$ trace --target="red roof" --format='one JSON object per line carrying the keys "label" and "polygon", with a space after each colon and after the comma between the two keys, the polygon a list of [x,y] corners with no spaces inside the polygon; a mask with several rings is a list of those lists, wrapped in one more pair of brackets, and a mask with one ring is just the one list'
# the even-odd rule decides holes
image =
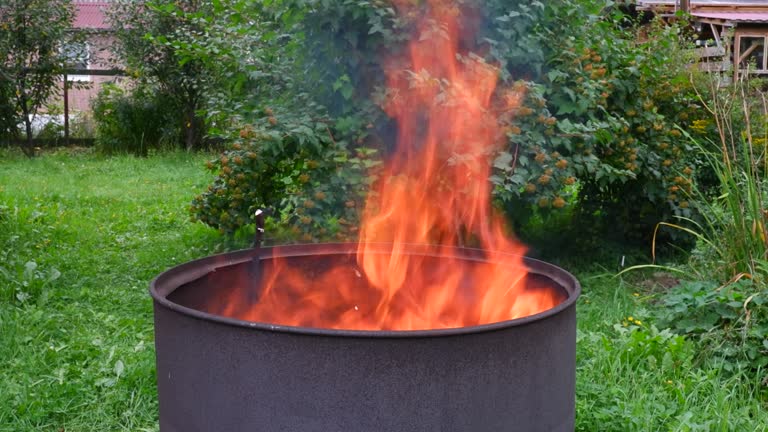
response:
{"label": "red roof", "polygon": [[762,12],[697,12],[693,11],[692,15],[700,18],[719,19],[728,21],[739,22],[768,23],[768,13]]}
{"label": "red roof", "polygon": [[101,1],[89,1],[87,2],[75,0],[76,14],[73,27],[79,29],[107,29],[109,28],[104,11],[110,4],[109,2]]}

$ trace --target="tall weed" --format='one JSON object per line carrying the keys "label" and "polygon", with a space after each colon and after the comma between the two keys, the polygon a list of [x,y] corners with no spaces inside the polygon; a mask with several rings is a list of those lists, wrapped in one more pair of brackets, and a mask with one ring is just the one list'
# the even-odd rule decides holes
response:
{"label": "tall weed", "polygon": [[181,133],[181,121],[178,114],[179,110],[163,94],[156,94],[141,86],[128,90],[115,85],[105,85],[93,102],[93,116],[96,126],[97,149],[106,154],[132,154],[145,156],[152,150],[169,149],[179,145]]}
{"label": "tall weed", "polygon": [[691,262],[704,275],[726,282],[749,277],[764,286],[768,272],[768,237],[765,202],[768,197],[768,175],[765,140],[766,127],[765,122],[768,117],[768,106],[765,95],[759,88],[751,86],[749,82],[738,82],[727,92],[718,87],[717,81],[711,79],[709,100],[702,98],[705,108],[710,111],[720,142],[714,142],[697,139],[686,133],[701,157],[701,161],[705,169],[712,174],[714,182],[710,185],[703,183],[694,188],[690,198],[701,215],[701,221],[693,225],[700,242]]}

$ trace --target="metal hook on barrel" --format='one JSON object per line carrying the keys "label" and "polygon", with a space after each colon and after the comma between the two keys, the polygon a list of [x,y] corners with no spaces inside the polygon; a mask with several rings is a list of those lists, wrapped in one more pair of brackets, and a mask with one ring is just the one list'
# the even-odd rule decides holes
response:
{"label": "metal hook on barrel", "polygon": [[252,247],[252,259],[248,266],[248,298],[252,304],[258,301],[259,293],[260,295],[262,269],[261,266],[261,246],[265,230],[265,217],[267,213],[265,210],[257,209],[254,214],[254,218],[256,227]]}
{"label": "metal hook on barrel", "polygon": [[260,208],[255,211],[254,217],[256,225],[256,228],[252,245],[252,248],[257,251],[260,249],[263,238],[265,231],[265,218],[266,212]]}

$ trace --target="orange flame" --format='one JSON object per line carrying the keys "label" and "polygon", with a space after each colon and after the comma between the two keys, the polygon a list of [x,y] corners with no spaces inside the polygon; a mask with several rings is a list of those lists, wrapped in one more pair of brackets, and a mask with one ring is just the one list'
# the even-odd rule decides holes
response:
{"label": "orange flame", "polygon": [[[560,300],[553,290],[532,289],[522,257],[526,247],[509,236],[502,217],[490,206],[491,186],[488,180],[493,158],[504,138],[498,111],[509,112],[519,104],[519,97],[511,91],[495,101],[498,69],[477,56],[462,54],[459,48],[460,32],[459,11],[452,1],[428,0],[428,11],[418,23],[416,37],[409,45],[407,58],[392,58],[387,65],[388,97],[383,107],[398,123],[397,149],[376,188],[369,196],[363,214],[356,261],[327,269],[301,270],[280,259],[265,273],[264,288],[257,305],[237,312],[234,298],[224,312],[246,319],[279,324],[362,330],[407,330],[463,327],[498,322],[531,315],[554,307]],[[452,248],[471,245],[486,250],[485,260],[475,263],[452,255]],[[413,16],[414,2],[399,0],[395,2],[400,13]],[[426,245],[427,254],[408,253],[411,244]]]}

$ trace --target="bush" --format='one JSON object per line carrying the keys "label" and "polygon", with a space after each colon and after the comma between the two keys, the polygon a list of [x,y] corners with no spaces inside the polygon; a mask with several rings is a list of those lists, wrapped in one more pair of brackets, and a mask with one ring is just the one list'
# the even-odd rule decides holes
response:
{"label": "bush", "polygon": [[[694,167],[686,141],[676,126],[691,126],[700,114],[685,66],[683,26],[654,24],[651,28],[637,28],[628,16],[603,1],[517,2],[490,0],[464,2],[457,11],[467,16],[463,21],[480,30],[478,36],[461,41],[464,48],[482,54],[492,64],[500,65],[502,82],[496,92],[500,98],[506,91],[526,96],[507,124],[507,148],[497,155],[493,177],[496,199],[517,223],[524,224],[533,214],[555,212],[574,205],[583,240],[602,239],[605,233],[617,233],[620,240],[650,240],[656,223],[673,215],[692,216],[690,205],[682,195],[693,186]],[[313,92],[319,100],[333,100],[334,112],[343,118],[360,117],[385,133],[393,128],[386,117],[369,106],[383,85],[383,58],[403,48],[403,41],[414,35],[413,21],[399,16],[387,5],[374,2],[343,1],[331,3],[319,0],[305,14],[304,26],[311,39],[305,44],[312,52],[305,57],[314,74],[334,86],[320,86]],[[562,37],[563,28],[569,29],[569,37]],[[340,59],[330,65],[324,58]]]}
{"label": "bush", "polygon": [[216,73],[206,84],[204,113],[209,135],[226,143],[228,149],[207,166],[217,175],[209,188],[193,200],[190,210],[193,220],[204,222],[223,233],[231,234],[251,224],[255,208],[274,209],[273,217],[268,220],[270,237],[285,241],[300,239],[304,241],[354,238],[357,222],[357,213],[369,184],[374,178],[369,170],[379,164],[379,153],[374,147],[369,120],[357,113],[334,112],[336,119],[329,117],[327,105],[309,97],[306,86],[319,93],[321,87],[345,91],[340,85],[318,86],[314,72],[306,69],[297,52],[305,42],[314,39],[295,26],[308,7],[291,1],[267,3],[227,0],[214,5],[215,17],[202,23],[194,14],[181,10],[173,12],[203,27],[204,31],[190,32],[179,30],[165,40],[182,62],[199,64]]}
{"label": "bush", "polygon": [[64,134],[64,125],[60,123],[55,119],[51,119],[43,124],[39,131],[37,133],[35,137],[41,139],[45,139],[57,141],[63,138]]}
{"label": "bush", "polygon": [[[538,84],[543,102],[536,98],[526,102],[528,116],[518,116],[517,123],[523,135],[510,137],[510,153],[518,154],[520,169],[510,170],[497,181],[499,196],[514,208],[526,202],[545,209],[560,208],[570,201],[562,198],[576,193],[577,223],[584,239],[603,239],[606,233],[615,234],[623,241],[649,241],[656,223],[673,215],[692,216],[690,204],[684,197],[684,192],[690,192],[693,182],[693,162],[689,146],[676,125],[689,125],[700,115],[695,96],[686,70],[679,27],[656,24],[651,29],[625,28],[627,17],[617,11],[598,10],[587,2],[575,2],[569,7],[552,6],[543,13],[544,26],[536,32],[540,39],[553,41],[544,52],[547,67]],[[561,28],[572,28],[577,37],[568,38],[556,37]],[[537,112],[543,104],[554,118],[548,120],[547,113]],[[568,187],[575,183],[579,188]]]}
{"label": "bush", "polygon": [[271,209],[278,228],[289,228],[269,235],[287,239],[301,238],[305,241],[320,239],[344,239],[354,234],[353,227],[370,179],[363,170],[377,166],[374,151],[361,147],[356,150],[357,156],[351,158],[348,141],[335,139],[332,128],[325,122],[285,112],[278,113],[267,107],[262,112],[262,116],[250,124],[242,126],[236,136],[230,137],[230,148],[206,166],[217,175],[208,189],[193,200],[190,209],[193,221],[200,221],[228,235],[252,223],[255,209]]}
{"label": "bush", "polygon": [[[636,28],[627,16],[602,1],[520,2],[493,0],[462,2],[456,12],[467,15],[463,21],[480,32],[461,41],[462,49],[500,67],[501,82],[496,92],[496,100],[523,95],[520,106],[500,117],[506,132],[507,144],[495,157],[495,171],[489,180],[495,184],[495,200],[521,226],[535,213],[544,216],[567,209],[578,227],[574,243],[592,248],[610,232],[623,241],[649,241],[656,223],[673,215],[692,216],[691,206],[684,196],[691,190],[696,167],[688,144],[677,127],[695,124],[702,110],[695,104],[682,47],[684,40],[680,26],[662,26],[659,22],[646,29]],[[292,21],[300,17],[289,58],[297,58],[295,70],[305,79],[293,81],[318,104],[326,106],[334,118],[334,132],[349,142],[361,141],[384,156],[391,147],[396,128],[377,104],[385,93],[384,60],[398,53],[416,32],[413,17],[399,15],[387,4],[377,2],[318,0],[280,3]],[[248,95],[239,96],[245,100],[233,101],[232,106],[248,106]],[[560,37],[563,28],[570,28],[571,37]]]}
{"label": "bush", "polygon": [[150,149],[158,149],[175,146],[180,142],[180,121],[177,110],[164,95],[152,92],[148,89],[140,86],[129,91],[113,84],[104,85],[93,103],[93,118],[96,124],[95,131],[98,149],[105,153],[129,153],[145,156]]}
{"label": "bush", "polygon": [[95,138],[95,123],[92,113],[86,111],[84,112],[76,112],[70,119],[70,136],[74,138]]}

